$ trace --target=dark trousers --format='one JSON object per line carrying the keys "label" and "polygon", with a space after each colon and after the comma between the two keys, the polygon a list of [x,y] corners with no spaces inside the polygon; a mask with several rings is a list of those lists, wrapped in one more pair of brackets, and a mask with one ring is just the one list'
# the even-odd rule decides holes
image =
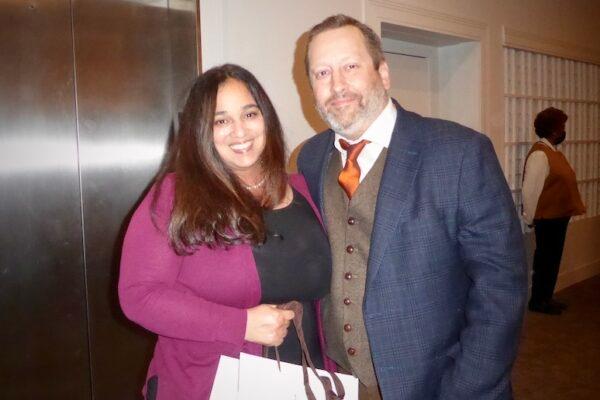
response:
{"label": "dark trousers", "polygon": [[551,300],[556,283],[562,256],[568,224],[570,217],[550,219],[540,219],[534,221],[535,226],[536,246],[533,265],[532,292],[530,303],[539,305]]}

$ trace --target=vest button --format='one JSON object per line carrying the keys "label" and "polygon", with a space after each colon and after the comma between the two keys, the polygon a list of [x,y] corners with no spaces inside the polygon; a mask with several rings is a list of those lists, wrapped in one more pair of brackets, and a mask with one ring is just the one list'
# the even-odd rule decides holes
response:
{"label": "vest button", "polygon": [[349,305],[351,304],[351,300],[349,298],[345,298],[343,301],[345,305]]}
{"label": "vest button", "polygon": [[345,324],[343,328],[345,332],[350,332],[352,330],[352,326],[349,324]]}
{"label": "vest button", "polygon": [[346,248],[347,253],[352,254],[354,251],[355,250],[353,246],[352,245],[348,245]]}
{"label": "vest button", "polygon": [[349,225],[355,225],[356,221],[355,218],[351,217],[349,217],[347,221]]}
{"label": "vest button", "polygon": [[347,349],[347,353],[351,356],[354,356],[356,353],[356,349],[355,349],[351,347]]}
{"label": "vest button", "polygon": [[344,276],[346,280],[351,280],[353,276],[352,273],[348,272],[347,271]]}

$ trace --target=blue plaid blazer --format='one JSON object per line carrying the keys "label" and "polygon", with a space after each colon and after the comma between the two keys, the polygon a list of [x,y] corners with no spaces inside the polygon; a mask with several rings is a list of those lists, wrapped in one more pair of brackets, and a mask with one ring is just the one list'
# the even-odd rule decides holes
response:
{"label": "blue plaid blazer", "polygon": [[[363,312],[377,378],[384,399],[449,399],[464,400],[512,398],[510,379],[511,368],[516,355],[527,292],[527,273],[522,236],[512,197],[489,139],[483,135],[453,122],[423,117],[403,109],[395,102],[398,113],[375,206],[375,218],[368,263]],[[323,212],[323,185],[325,173],[334,148],[332,130],[311,137],[299,154],[298,167],[307,180],[313,200]]]}

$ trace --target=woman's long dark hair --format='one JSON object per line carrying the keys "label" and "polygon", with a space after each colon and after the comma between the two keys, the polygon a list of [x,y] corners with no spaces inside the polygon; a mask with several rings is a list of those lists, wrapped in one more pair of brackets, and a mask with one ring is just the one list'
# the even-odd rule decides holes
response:
{"label": "woman's long dark hair", "polygon": [[[202,245],[211,247],[245,243],[257,244],[263,242],[265,237],[265,227],[262,215],[263,208],[272,208],[281,202],[286,193],[285,151],[281,124],[270,100],[257,79],[247,70],[237,65],[227,64],[206,71],[197,78],[190,92],[181,117],[179,130],[167,155],[167,161],[157,175],[154,202],[156,207],[162,182],[170,172],[175,172],[175,196],[168,227],[168,235],[172,246],[178,254],[189,254]],[[265,125],[266,144],[259,161],[265,177],[265,186],[261,197],[257,199],[243,187],[236,175],[225,165],[214,146],[213,137],[213,128],[218,88],[229,79],[237,80],[246,85],[262,114]]]}

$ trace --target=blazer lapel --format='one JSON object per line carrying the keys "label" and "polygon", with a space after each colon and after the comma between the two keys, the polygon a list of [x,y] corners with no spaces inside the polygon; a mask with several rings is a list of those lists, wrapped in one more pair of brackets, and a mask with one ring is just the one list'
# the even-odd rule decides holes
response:
{"label": "blazer lapel", "polygon": [[397,109],[397,118],[387,156],[376,203],[375,216],[371,238],[367,275],[367,287],[371,284],[378,272],[386,249],[394,233],[403,211],[406,207],[408,195],[412,189],[420,166],[420,159],[425,144],[419,140],[418,123],[418,115],[407,112],[396,103]]}
{"label": "blazer lapel", "polygon": [[[322,133],[328,135],[326,146],[323,146],[323,153],[317,156],[316,161],[315,171],[317,171],[317,184],[316,186],[317,192],[312,194],[315,199],[321,215],[324,215],[324,186],[325,178],[334,149],[333,143],[334,135],[332,131],[327,131],[327,133]],[[326,219],[323,217],[323,221],[326,228]]]}

